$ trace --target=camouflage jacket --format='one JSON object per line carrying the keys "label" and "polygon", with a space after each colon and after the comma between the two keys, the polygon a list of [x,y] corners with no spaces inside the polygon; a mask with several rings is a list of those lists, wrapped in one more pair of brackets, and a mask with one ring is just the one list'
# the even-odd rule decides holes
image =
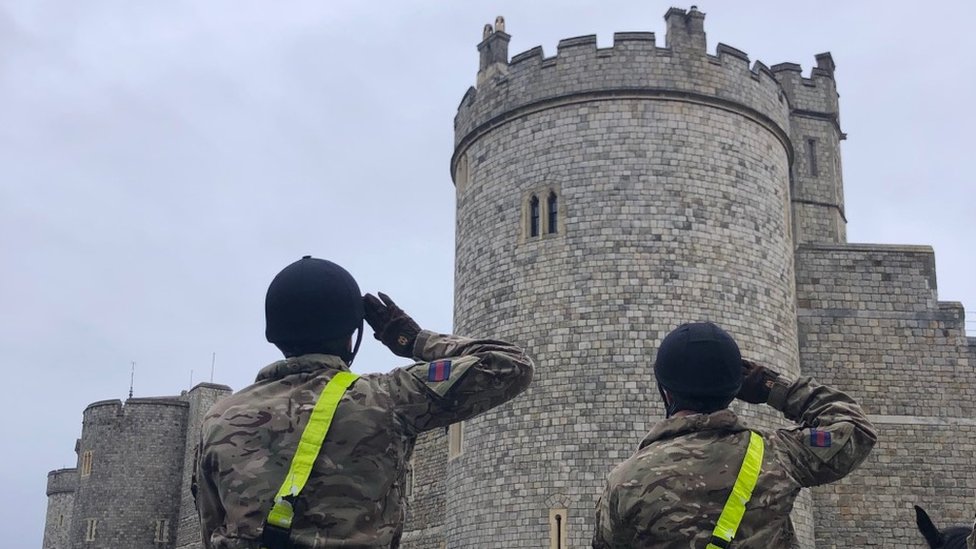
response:
{"label": "camouflage jacket", "polygon": [[[521,349],[504,342],[435,334],[425,330],[419,334],[413,353],[421,362],[383,374],[367,374],[358,379],[343,396],[305,489],[297,499],[291,538],[295,548],[323,549],[337,547],[398,548],[404,520],[403,489],[404,477],[417,434],[475,416],[516,396],[530,384],[534,365]],[[327,382],[338,372],[349,368],[338,356],[315,354],[281,360],[262,369],[254,384],[217,403],[204,418],[197,464],[197,502],[205,549],[256,548],[274,496],[283,481],[299,439],[315,403]]]}
{"label": "camouflage jacket", "polygon": [[[701,549],[708,542],[738,474],[749,440],[749,430],[730,409],[712,413],[676,416],[657,423],[641,443],[638,452],[611,472],[607,486],[599,501],[593,547],[597,549],[626,548]],[[818,384],[808,377],[791,384],[781,378],[772,387],[769,404],[800,425],[795,428],[759,433],[764,437],[765,449],[760,476],[732,546],[736,548],[789,548],[796,540],[789,515],[800,488],[833,482],[847,475],[863,461],[877,440],[875,430],[857,403],[843,392]]]}

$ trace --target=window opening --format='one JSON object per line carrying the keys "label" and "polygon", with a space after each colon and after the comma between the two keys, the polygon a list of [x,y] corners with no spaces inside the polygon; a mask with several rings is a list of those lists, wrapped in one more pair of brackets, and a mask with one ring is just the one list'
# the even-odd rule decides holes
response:
{"label": "window opening", "polygon": [[412,499],[414,491],[414,460],[412,457],[407,466],[404,482],[404,496],[408,501]]}
{"label": "window opening", "polygon": [[816,153],[816,140],[811,138],[807,140],[807,147],[809,166],[810,175],[815,177],[819,175],[818,170],[817,160]]}
{"label": "window opening", "polygon": [[154,542],[168,542],[168,519],[157,519],[155,522],[155,535]]}
{"label": "window opening", "polygon": [[463,438],[463,423],[459,422],[449,426],[448,430],[449,450],[448,458],[451,459],[458,457],[462,452]]}
{"label": "window opening", "polygon": [[557,232],[558,224],[558,210],[557,195],[551,191],[547,199],[548,221],[548,233],[553,234]]}
{"label": "window opening", "polygon": [[87,519],[85,541],[88,542],[94,541],[96,536],[98,519]]}
{"label": "window opening", "polygon": [[85,451],[82,455],[82,461],[81,476],[89,476],[92,471],[93,457],[93,453],[90,449],[89,451]]}
{"label": "window opening", "polygon": [[533,195],[530,200],[530,236],[535,237],[539,236],[540,228],[540,205],[538,197]]}
{"label": "window opening", "polygon": [[549,513],[550,535],[550,549],[568,549],[567,522],[567,509],[562,508],[550,509]]}

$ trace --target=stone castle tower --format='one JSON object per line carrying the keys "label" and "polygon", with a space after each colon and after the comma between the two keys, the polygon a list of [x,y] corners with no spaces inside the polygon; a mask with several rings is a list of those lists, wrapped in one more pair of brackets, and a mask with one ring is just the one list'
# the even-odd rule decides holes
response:
{"label": "stone castle tower", "polygon": [[[968,384],[976,366],[976,338],[966,338],[962,305],[937,301],[934,255],[929,247],[847,244],[839,145],[842,140],[833,59],[822,53],[808,78],[791,62],[768,67],[723,44],[708,54],[701,11],[668,10],[664,47],[658,47],[653,33],[617,33],[612,47],[599,49],[593,36],[562,40],[556,56],[545,58],[540,47],[510,58],[503,19],[485,29],[476,86],[464,95],[455,120],[456,147],[450,164],[457,194],[455,332],[508,339],[527,346],[539,367],[532,387],[513,402],[470,421],[420,437],[412,465],[404,548],[588,548],[595,501],[611,468],[631,454],[652,423],[663,416],[650,368],[659,341],[678,323],[709,318],[733,332],[746,355],[791,376],[808,375],[851,392],[864,404],[881,432],[877,448],[860,470],[841,482],[802,494],[794,518],[803,547],[919,546],[910,505],[921,502],[945,524],[970,522],[976,496],[976,393]],[[230,389],[203,383],[179,397],[96,402],[86,409],[76,468],[50,472],[44,548],[198,549],[199,528],[189,491],[190,466],[203,412]],[[763,406],[741,405],[736,410],[756,426],[775,427],[784,423]]]}
{"label": "stone castle tower", "polygon": [[201,421],[206,412],[218,399],[231,393],[228,386],[202,383],[179,397],[129,398],[124,404],[118,400],[109,400],[92,403],[84,411],[81,437],[76,443],[78,467],[53,471],[48,476],[48,505],[42,549],[171,549],[198,548],[200,544],[200,526],[190,490],[190,483]]}
{"label": "stone castle tower", "polygon": [[[612,467],[631,454],[651,424],[664,415],[650,368],[659,340],[677,324],[711,319],[732,332],[746,355],[792,377],[806,374],[849,391],[864,403],[881,431],[881,442],[867,463],[849,479],[802,495],[793,518],[803,547],[903,546],[916,541],[911,503],[935,506],[945,522],[969,522],[976,499],[976,408],[971,387],[976,341],[965,336],[962,305],[937,301],[932,249],[922,247],[847,244],[839,144],[842,138],[832,56],[820,54],[809,78],[792,62],[768,67],[721,43],[713,56],[706,49],[703,12],[693,9],[667,11],[665,47],[657,47],[653,33],[617,33],[612,47],[598,48],[594,35],[562,40],[553,58],[536,48],[509,58],[504,22],[485,28],[476,85],[463,96],[455,121],[455,149],[450,163],[457,196],[455,330],[523,343],[536,360],[538,373],[528,392],[502,408],[421,440],[414,458],[414,491],[404,546],[412,548],[582,548],[590,543],[595,502]],[[770,408],[741,404],[735,409],[757,427],[782,427]]]}

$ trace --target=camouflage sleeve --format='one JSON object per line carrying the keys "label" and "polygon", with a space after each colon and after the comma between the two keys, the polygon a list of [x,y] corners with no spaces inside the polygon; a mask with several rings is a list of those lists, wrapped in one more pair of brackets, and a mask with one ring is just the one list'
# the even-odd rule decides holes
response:
{"label": "camouflage sleeve", "polygon": [[443,427],[472,417],[509,400],[525,390],[531,381],[533,373],[533,363],[521,348],[502,341],[482,339],[472,339],[459,336],[438,334],[423,329],[418,337],[414,349],[415,358],[424,361],[394,372],[395,384],[399,393],[397,412],[407,426],[417,432]]}
{"label": "camouflage sleeve", "polygon": [[[615,484],[611,477],[597,504],[596,515],[596,523],[592,543],[593,549],[626,549],[634,546],[634,541],[636,537],[632,524],[621,518],[620,499],[619,495],[614,489]],[[626,513],[630,510],[626,509],[622,511]]]}
{"label": "camouflage sleeve", "polygon": [[592,544],[592,549],[612,549],[608,541],[611,537],[612,528],[609,519],[610,514],[606,503],[609,497],[609,485],[599,499],[596,509],[596,517],[595,526]]}
{"label": "camouflage sleeve", "polygon": [[217,491],[205,462],[204,445],[200,444],[195,464],[196,490],[194,496],[200,519],[202,542],[203,549],[212,549],[211,538],[212,533],[223,523],[225,516]]}
{"label": "camouflage sleeve", "polygon": [[876,431],[859,405],[848,395],[836,389],[816,383],[812,378],[804,378],[792,383],[781,377],[773,384],[768,404],[781,411],[786,418],[800,423],[799,427],[792,429],[780,429],[775,435],[792,468],[793,477],[803,486],[814,486],[835,481],[849,474],[865,459],[877,440]]}

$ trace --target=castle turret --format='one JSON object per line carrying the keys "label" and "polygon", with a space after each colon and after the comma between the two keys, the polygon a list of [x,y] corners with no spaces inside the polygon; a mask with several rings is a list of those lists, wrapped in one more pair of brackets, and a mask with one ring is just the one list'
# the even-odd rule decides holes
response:
{"label": "castle turret", "polygon": [[66,468],[52,471],[48,473],[46,494],[48,499],[47,511],[42,549],[69,549],[69,537],[75,493],[78,483],[78,470],[74,468]]}
{"label": "castle turret", "polygon": [[499,17],[494,28],[490,23],[485,26],[483,34],[483,40],[478,46],[480,57],[479,69],[477,79],[479,85],[483,82],[506,72],[508,63],[508,46],[511,37],[505,31],[503,18]]}
{"label": "castle turret", "polygon": [[688,11],[677,8],[670,8],[664,17],[666,22],[667,30],[665,41],[665,46],[673,52],[678,53],[688,52],[701,55],[706,52],[706,37],[704,29],[704,22],[705,14],[699,11],[695,5]]}
{"label": "castle turret", "polygon": [[795,161],[792,167],[791,195],[794,239],[797,245],[808,243],[846,243],[846,219],[844,206],[840,143],[846,136],[840,129],[838,98],[834,76],[835,64],[830,53],[816,55],[817,64],[808,79],[802,76],[801,67],[794,63],[781,63],[770,68],[781,84],[790,104],[790,133],[795,152]]}
{"label": "castle turret", "polygon": [[75,496],[70,539],[73,549],[108,549],[149,547],[161,549],[174,548],[177,519],[179,515],[181,481],[184,463],[188,404],[177,397],[129,398],[124,405],[118,400],[101,401],[89,405],[84,412],[82,434],[79,444],[79,481]]}

